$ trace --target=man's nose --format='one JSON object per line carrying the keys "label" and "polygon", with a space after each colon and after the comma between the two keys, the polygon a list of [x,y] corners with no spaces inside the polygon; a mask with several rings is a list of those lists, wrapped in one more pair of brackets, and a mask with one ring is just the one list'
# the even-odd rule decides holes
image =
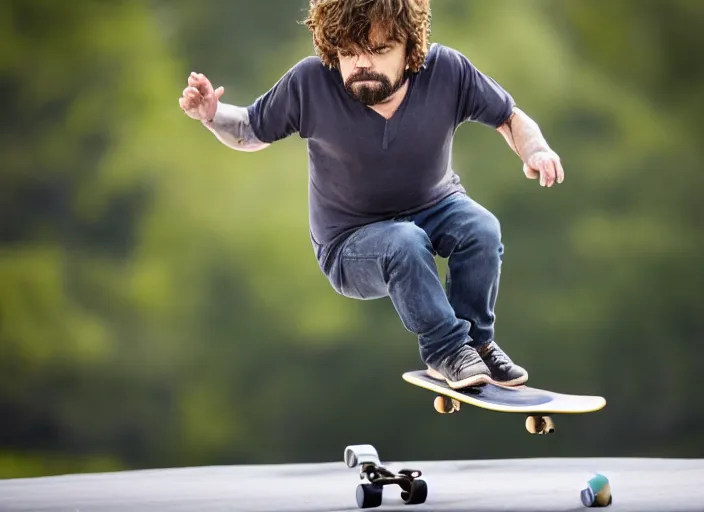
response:
{"label": "man's nose", "polygon": [[371,67],[371,59],[366,54],[362,53],[357,56],[357,60],[355,64],[355,67],[360,68],[367,68]]}

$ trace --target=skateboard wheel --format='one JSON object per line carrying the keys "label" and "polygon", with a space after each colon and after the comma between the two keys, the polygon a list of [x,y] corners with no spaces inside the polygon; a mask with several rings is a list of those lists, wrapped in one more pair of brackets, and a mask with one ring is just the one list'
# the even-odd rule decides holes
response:
{"label": "skateboard wheel", "polygon": [[525,425],[528,432],[532,434],[539,434],[554,433],[555,429],[554,424],[552,420],[549,416],[528,416],[526,419],[526,423]]}
{"label": "skateboard wheel", "polygon": [[612,504],[612,498],[609,480],[604,476],[599,474],[588,481],[588,487],[582,490],[580,495],[582,503],[586,507],[606,507]]}
{"label": "skateboard wheel", "polygon": [[527,431],[531,434],[537,434],[539,430],[540,424],[540,418],[535,416],[528,416],[526,419],[526,427]]}
{"label": "skateboard wheel", "polygon": [[452,413],[453,411],[451,400],[449,398],[442,396],[437,396],[434,400],[434,407],[437,412],[441,414],[445,414]]}
{"label": "skateboard wheel", "polygon": [[458,400],[443,396],[437,396],[434,401],[434,406],[435,410],[441,414],[451,414],[460,409],[460,403]]}
{"label": "skateboard wheel", "polygon": [[401,496],[402,500],[407,504],[421,504],[425,502],[427,497],[428,490],[427,485],[425,481],[420,479],[414,479],[411,483],[410,491],[402,491]]}
{"label": "skateboard wheel", "polygon": [[555,427],[552,418],[548,416],[542,418],[543,424],[543,432],[541,433],[554,433],[555,429]]}
{"label": "skateboard wheel", "polygon": [[383,487],[372,484],[358,484],[356,491],[356,500],[359,508],[375,508],[380,506],[382,502],[383,492]]}

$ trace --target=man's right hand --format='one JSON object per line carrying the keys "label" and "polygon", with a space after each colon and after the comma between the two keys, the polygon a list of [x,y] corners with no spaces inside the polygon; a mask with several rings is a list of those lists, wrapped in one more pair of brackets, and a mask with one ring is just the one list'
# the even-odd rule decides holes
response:
{"label": "man's right hand", "polygon": [[224,92],[224,88],[220,87],[214,90],[210,81],[202,74],[192,72],[188,79],[188,85],[183,91],[182,96],[179,100],[179,104],[182,109],[189,117],[205,122],[212,121],[217,111],[218,103]]}

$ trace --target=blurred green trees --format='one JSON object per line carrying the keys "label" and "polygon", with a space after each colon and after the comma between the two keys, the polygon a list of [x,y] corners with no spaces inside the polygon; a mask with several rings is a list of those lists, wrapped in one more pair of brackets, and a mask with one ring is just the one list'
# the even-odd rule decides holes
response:
{"label": "blurred green trees", "polygon": [[558,418],[558,436],[536,440],[524,433],[521,418],[469,409],[447,418],[432,411],[432,395],[401,382],[400,372],[420,366],[415,338],[403,328],[389,301],[356,302],[337,296],[318,270],[308,238],[305,142],[295,136],[255,155],[233,152],[181,112],[177,102],[191,69],[226,87],[224,101],[247,105],[312,48],[301,21],[307,1],[234,2],[211,0],[205,9],[193,2],[83,1],[73,4],[12,0],[0,6],[0,87],[2,91],[0,208],[0,477],[177,465],[338,460],[346,443],[373,442],[387,458],[419,459],[533,456],[704,456],[704,411],[699,393],[704,331],[700,324],[704,216],[698,202],[702,184],[702,134],[697,115],[704,102],[703,63],[691,57],[704,47],[700,32],[704,11],[701,2],[510,0],[471,3],[449,0],[433,4],[433,39],[463,51],[481,69],[496,78],[537,121],[565,164],[566,183],[547,191],[523,177],[519,161],[495,132],[474,124],[460,128],[455,145],[455,165],[471,195],[500,217],[506,249],[498,311],[498,340],[531,374],[531,384],[558,390],[606,395],[607,409],[593,416]]}

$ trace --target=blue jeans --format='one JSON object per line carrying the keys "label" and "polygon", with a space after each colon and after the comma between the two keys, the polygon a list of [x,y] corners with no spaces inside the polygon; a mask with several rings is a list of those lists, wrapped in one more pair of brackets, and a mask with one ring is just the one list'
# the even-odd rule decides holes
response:
{"label": "blue jeans", "polygon": [[[421,360],[425,363],[433,365],[465,343],[478,347],[493,341],[495,316],[494,311],[498,290],[503,249],[499,222],[493,214],[463,193],[455,193],[432,207],[414,214],[362,226],[328,247],[316,246],[319,265],[335,290],[343,296],[365,300],[389,297],[406,329],[418,336]],[[442,285],[434,258],[435,254],[448,259],[448,269],[445,290]]]}

